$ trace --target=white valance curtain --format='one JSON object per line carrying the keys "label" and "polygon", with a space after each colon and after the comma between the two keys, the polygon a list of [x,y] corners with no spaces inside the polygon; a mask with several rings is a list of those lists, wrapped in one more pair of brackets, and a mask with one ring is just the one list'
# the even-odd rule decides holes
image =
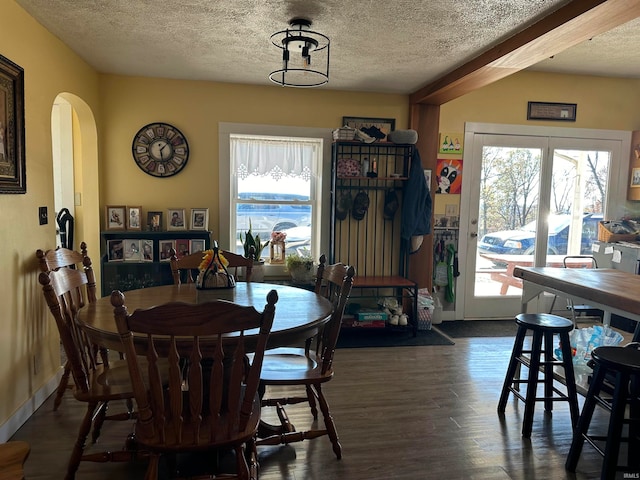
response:
{"label": "white valance curtain", "polygon": [[240,179],[245,179],[251,175],[262,176],[269,176],[277,180],[287,177],[298,177],[308,181],[312,176],[313,159],[316,154],[317,143],[303,139],[290,138],[284,139],[275,137],[238,136],[234,135],[230,137],[230,145],[232,168]]}

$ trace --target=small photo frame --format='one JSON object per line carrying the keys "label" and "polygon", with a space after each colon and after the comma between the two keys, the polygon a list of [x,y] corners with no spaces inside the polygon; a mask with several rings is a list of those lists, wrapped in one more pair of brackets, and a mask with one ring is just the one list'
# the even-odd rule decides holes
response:
{"label": "small photo frame", "polygon": [[190,241],[190,252],[193,253],[200,251],[204,251],[205,249],[205,240],[203,239],[193,239],[191,240]]}
{"label": "small photo frame", "polygon": [[171,249],[175,249],[175,240],[159,240],[159,260],[162,262],[166,262],[170,261],[171,255]]}
{"label": "small photo frame", "polygon": [[191,213],[190,230],[207,230],[208,228],[209,212],[208,208],[191,208]]}
{"label": "small photo frame", "polygon": [[375,138],[376,141],[383,142],[387,141],[387,136],[391,131],[395,130],[395,119],[383,118],[359,117],[350,117],[344,116],[342,121],[343,126],[347,126],[364,132],[368,135]]}
{"label": "small photo frame", "polygon": [[640,168],[633,168],[631,173],[630,186],[630,187],[635,188],[636,188],[640,187]]}
{"label": "small photo frame", "polygon": [[154,244],[153,240],[148,239],[140,240],[141,248],[141,262],[153,262],[154,258]]}
{"label": "small photo frame", "polygon": [[167,222],[167,230],[186,230],[185,213],[185,208],[174,208],[168,209]]}
{"label": "small photo frame", "polygon": [[159,211],[151,211],[147,213],[147,231],[162,231],[162,222],[163,212]]}
{"label": "small photo frame", "polygon": [[140,240],[136,239],[123,239],[124,259],[126,261],[133,261],[137,262],[141,261],[142,255],[141,253]]}
{"label": "small photo frame", "polygon": [[106,206],[106,230],[126,230],[126,206]]}
{"label": "small photo frame", "polygon": [[189,255],[190,251],[190,240],[188,239],[179,239],[175,240],[175,248],[178,258],[181,258],[187,255]]}
{"label": "small photo frame", "polygon": [[108,254],[107,252],[109,262],[114,262],[123,261],[124,257],[123,240],[121,239],[116,239],[114,240],[108,240],[107,242]]}
{"label": "small photo frame", "polygon": [[142,211],[140,206],[129,207],[128,205],[127,210],[127,230],[141,230],[141,215]]}

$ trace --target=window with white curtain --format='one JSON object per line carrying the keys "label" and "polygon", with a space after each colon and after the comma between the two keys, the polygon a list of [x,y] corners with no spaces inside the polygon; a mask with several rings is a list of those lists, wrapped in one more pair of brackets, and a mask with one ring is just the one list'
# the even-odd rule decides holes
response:
{"label": "window with white curtain", "polygon": [[[318,255],[318,220],[321,206],[318,181],[324,140],[316,138],[288,137],[259,135],[229,134],[230,196],[230,241],[238,253],[243,253],[242,239],[250,228],[254,236],[258,235],[262,243],[271,240],[273,231],[285,233],[285,254],[298,253],[314,257]],[[269,258],[269,247],[259,253],[262,259]]]}

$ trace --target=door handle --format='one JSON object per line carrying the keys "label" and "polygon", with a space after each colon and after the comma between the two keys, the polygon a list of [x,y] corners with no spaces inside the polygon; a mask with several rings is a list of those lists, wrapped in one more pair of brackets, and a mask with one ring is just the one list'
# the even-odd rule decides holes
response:
{"label": "door handle", "polygon": [[471,232],[470,235],[470,237],[474,238],[478,236],[477,232]]}

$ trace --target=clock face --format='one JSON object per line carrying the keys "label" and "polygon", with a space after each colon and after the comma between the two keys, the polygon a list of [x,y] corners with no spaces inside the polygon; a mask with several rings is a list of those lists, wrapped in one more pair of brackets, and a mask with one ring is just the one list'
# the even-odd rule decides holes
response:
{"label": "clock face", "polygon": [[172,125],[164,123],[151,123],[140,129],[133,139],[132,148],[133,157],[139,167],[147,174],[158,177],[166,177],[174,175],[183,169],[189,158],[189,149],[187,141],[182,132]]}

